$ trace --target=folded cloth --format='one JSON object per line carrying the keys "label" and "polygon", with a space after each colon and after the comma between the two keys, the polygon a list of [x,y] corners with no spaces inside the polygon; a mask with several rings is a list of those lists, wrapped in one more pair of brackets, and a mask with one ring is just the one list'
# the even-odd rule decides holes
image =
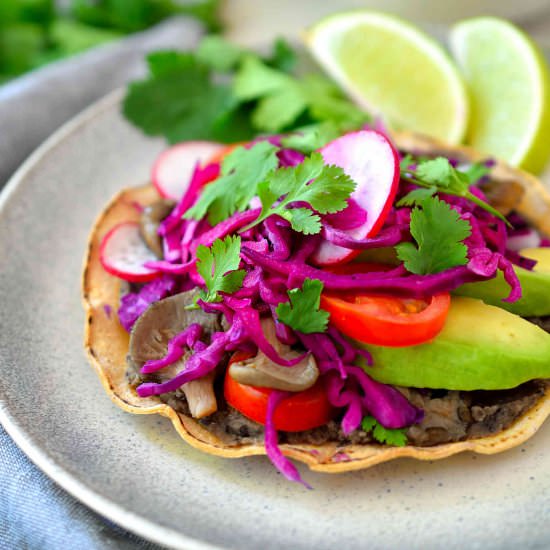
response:
{"label": "folded cloth", "polygon": [[73,498],[34,466],[13,442],[4,429],[0,426],[0,550],[26,549],[33,550],[56,550],[60,549],[99,550],[109,549],[134,550],[156,550],[160,547],[129,533],[93,512]]}
{"label": "folded cloth", "polygon": [[[0,88],[0,189],[19,165],[41,142],[66,121],[100,97],[143,73],[145,69],[143,58],[146,52],[158,49],[171,48],[189,49],[194,46],[203,32],[198,22],[185,18],[173,18],[152,29],[35,71]],[[160,548],[129,533],[88,509],[58,486],[32,464],[0,426],[0,550],[25,549],[56,550],[61,548],[96,549],[152,550]]]}
{"label": "folded cloth", "polygon": [[0,189],[26,157],[59,126],[100,97],[145,72],[144,54],[152,50],[170,48],[188,49],[194,46],[202,33],[202,28],[198,22],[185,17],[175,17],[147,31],[139,33],[121,41],[104,45],[82,54],[53,64],[32,72],[0,87]]}

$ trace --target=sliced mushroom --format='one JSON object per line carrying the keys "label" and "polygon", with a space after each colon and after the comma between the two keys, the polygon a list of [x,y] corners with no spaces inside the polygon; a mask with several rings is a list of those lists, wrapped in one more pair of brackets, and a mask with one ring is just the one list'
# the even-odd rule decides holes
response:
{"label": "sliced mushroom", "polygon": [[[194,302],[196,291],[188,291],[153,303],[136,321],[130,335],[129,353],[127,359],[131,369],[135,371],[141,368],[146,361],[162,358],[166,354],[168,342],[171,338],[193,323],[199,323],[203,328],[204,334],[209,334],[221,330],[220,316],[215,314],[208,314],[199,309],[187,310],[186,307]],[[214,412],[217,408],[213,387],[214,372],[202,378],[183,385],[182,389],[185,394],[191,412],[194,417],[200,418]],[[172,378],[185,368],[186,356],[156,373],[161,382]]]}
{"label": "sliced mushroom", "polygon": [[140,217],[140,234],[149,248],[161,259],[163,255],[162,242],[158,232],[159,225],[170,213],[175,206],[175,202],[170,200],[162,199],[144,208]]}
{"label": "sliced mushroom", "polygon": [[[314,385],[320,374],[315,360],[310,354],[296,365],[292,367],[286,367],[276,364],[265,355],[260,350],[256,356],[241,362],[230,364],[229,375],[238,382],[249,385],[296,392],[305,390]],[[266,337],[280,355],[288,360],[302,355],[279,341],[276,336],[274,322],[270,319],[262,320],[262,328]]]}

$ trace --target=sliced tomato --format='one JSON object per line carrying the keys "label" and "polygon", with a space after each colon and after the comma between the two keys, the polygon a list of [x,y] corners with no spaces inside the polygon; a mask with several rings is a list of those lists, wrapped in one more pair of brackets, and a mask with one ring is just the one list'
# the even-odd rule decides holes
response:
{"label": "sliced tomato", "polygon": [[395,347],[411,346],[432,340],[443,328],[450,305],[450,293],[442,293],[425,300],[358,294],[353,294],[322,294],[321,299],[321,307],[330,313],[330,322],[345,335],[362,342],[371,344]]}
{"label": "sliced tomato", "polygon": [[[322,383],[319,381],[307,390],[293,394],[279,403],[274,415],[274,423],[277,430],[293,432],[308,430],[326,424],[334,415],[334,410],[329,401]],[[268,388],[263,388],[242,384],[234,380],[227,371],[224,384],[224,395],[228,403],[248,418],[265,426],[268,399],[273,390]],[[236,354],[230,362],[242,361],[246,356]]]}
{"label": "sliced tomato", "polygon": [[[450,293],[442,293],[424,300],[399,298],[391,296],[371,295],[356,293],[324,293],[321,297],[321,307],[331,314],[330,320],[342,333],[356,340],[366,343],[395,347],[402,347],[416,345],[432,339],[443,329],[450,305]],[[377,263],[358,262],[324,268],[334,273],[343,274],[364,273],[392,270],[395,266]]]}

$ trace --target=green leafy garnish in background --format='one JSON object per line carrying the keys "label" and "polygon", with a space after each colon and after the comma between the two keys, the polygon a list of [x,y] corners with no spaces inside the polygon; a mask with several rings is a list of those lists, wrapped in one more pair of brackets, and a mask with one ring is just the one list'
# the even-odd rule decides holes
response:
{"label": "green leafy garnish in background", "polygon": [[5,81],[45,64],[120,38],[127,34],[145,29],[173,15],[181,14],[196,17],[211,31],[219,30],[218,8],[219,0],[193,0],[186,2],[174,0],[73,0],[63,3],[52,0],[0,0],[0,81]]}
{"label": "green leafy garnish in background", "polygon": [[422,275],[438,273],[447,269],[461,265],[465,265],[468,261],[467,256],[467,247],[463,242],[471,233],[471,228],[469,222],[461,219],[459,213],[447,203],[435,197],[427,197],[416,207],[411,211],[410,231],[418,246],[409,242],[398,244],[396,248],[398,258],[404,262],[406,268],[409,272]]}
{"label": "green leafy garnish in background", "polygon": [[241,239],[237,236],[227,236],[224,240],[216,239],[210,248],[200,245],[197,248],[197,271],[202,276],[207,290],[201,290],[199,294],[199,299],[208,302],[220,302],[222,299],[218,292],[231,293],[235,292],[241,288],[246,271],[242,269],[238,269],[240,262],[240,255]]}
{"label": "green leafy garnish in background", "polygon": [[[261,133],[288,132],[303,128],[308,137],[301,142],[310,153],[315,139],[310,129],[317,128],[316,143],[347,130],[358,128],[367,121],[367,115],[349,101],[329,79],[320,75],[305,75],[298,79],[291,72],[296,63],[296,57],[291,47],[281,39],[276,41],[271,53],[263,57],[253,52],[226,42],[222,37],[210,35],[204,38],[194,52],[171,52],[172,67],[165,66],[164,75],[155,74],[154,67],[156,60],[149,57],[150,74],[146,79],[130,84],[124,104],[124,115],[148,135],[162,135],[171,143],[189,139],[209,139],[224,142],[246,141]],[[178,61],[178,55],[188,59],[187,66]],[[192,120],[187,120],[190,107],[192,105]],[[217,104],[207,100],[218,96]]]}
{"label": "green leafy garnish in background", "polygon": [[362,421],[361,427],[366,433],[371,432],[374,439],[380,443],[401,447],[407,444],[406,429],[388,429],[379,424],[373,416],[366,416]]}
{"label": "green leafy garnish in background", "polygon": [[325,332],[328,324],[329,317],[329,313],[319,308],[320,302],[320,296],[323,289],[323,283],[316,279],[311,279],[305,278],[302,288],[295,288],[288,291],[289,302],[280,303],[276,308],[276,312],[279,320],[296,331],[308,334]]}

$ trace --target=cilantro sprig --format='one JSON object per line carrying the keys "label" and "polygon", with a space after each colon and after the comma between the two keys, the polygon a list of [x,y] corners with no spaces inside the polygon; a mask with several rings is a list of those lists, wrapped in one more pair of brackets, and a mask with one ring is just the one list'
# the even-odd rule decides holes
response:
{"label": "cilantro sprig", "polygon": [[463,242],[471,233],[471,228],[469,222],[461,219],[459,213],[447,203],[435,197],[425,197],[420,204],[421,208],[417,206],[411,211],[410,232],[417,244],[417,246],[409,242],[401,243],[396,246],[398,258],[403,261],[407,270],[412,273],[423,275],[437,273],[467,263],[467,247]]}
{"label": "cilantro sprig", "polygon": [[320,309],[320,296],[323,289],[323,283],[316,279],[311,279],[305,278],[302,288],[295,288],[288,291],[289,302],[280,303],[276,308],[276,312],[279,320],[294,330],[307,334],[325,332],[328,324],[329,316],[328,312]]}
{"label": "cilantro sprig", "polygon": [[415,169],[410,168],[414,158],[408,155],[401,161],[401,176],[403,180],[421,187],[410,192],[398,202],[398,206],[409,206],[416,203],[420,203],[427,197],[433,196],[437,192],[463,197],[467,199],[510,225],[505,217],[497,210],[471,192],[468,187],[490,172],[489,168],[480,163],[472,164],[466,172],[453,167],[447,158],[443,157],[427,160],[420,160]]}
{"label": "cilantro sprig", "polygon": [[[260,223],[270,216],[276,214],[289,221],[293,230],[306,234],[315,234],[321,232],[321,220],[319,214],[335,213],[347,208],[347,200],[355,188],[356,184],[340,167],[324,164],[323,158],[320,153],[314,153],[300,164],[294,167],[282,168],[268,174],[265,180],[258,185],[257,192],[262,204],[262,209],[258,218],[245,229],[252,227]],[[301,205],[308,204],[312,209]]]}
{"label": "cilantro sprig", "polygon": [[222,298],[219,293],[233,293],[241,288],[246,272],[243,268],[239,270],[241,241],[239,236],[227,236],[224,240],[216,239],[210,248],[201,245],[197,246],[197,270],[203,279],[206,287],[206,291],[201,289],[198,298],[206,302],[220,302]]}
{"label": "cilantro sprig", "polygon": [[[148,56],[150,74],[146,79],[130,83],[123,108],[126,118],[149,135],[162,135],[171,143],[192,139],[214,140],[228,143],[249,140],[259,133],[288,131],[329,121],[335,124],[343,131],[357,129],[368,120],[368,116],[345,97],[338,87],[322,75],[308,75],[298,78],[291,73],[297,59],[291,47],[282,40],[276,41],[270,56],[262,57],[252,51],[237,47],[216,36],[206,36],[194,52],[168,52],[170,56],[164,56],[162,75],[157,70],[159,56]],[[188,59],[184,64],[178,57]]]}
{"label": "cilantro sprig", "polygon": [[261,141],[249,149],[242,147],[236,149],[223,160],[220,177],[204,189],[195,205],[184,214],[184,218],[200,220],[207,214],[209,223],[214,225],[226,219],[236,212],[246,210],[252,198],[256,195],[259,182],[263,181],[269,173],[276,169],[278,163],[277,152],[278,148],[266,141]]}
{"label": "cilantro sprig", "polygon": [[367,416],[362,420],[361,427],[366,433],[371,432],[374,439],[379,442],[384,444],[401,447],[407,444],[406,429],[388,429],[379,424],[373,416]]}

